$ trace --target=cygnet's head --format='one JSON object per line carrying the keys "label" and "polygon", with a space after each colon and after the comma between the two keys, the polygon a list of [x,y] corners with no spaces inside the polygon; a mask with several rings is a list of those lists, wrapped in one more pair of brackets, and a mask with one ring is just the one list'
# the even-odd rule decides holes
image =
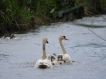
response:
{"label": "cygnet's head", "polygon": [[62,36],[62,34],[59,38],[59,40],[70,40],[65,37],[67,36]]}
{"label": "cygnet's head", "polygon": [[56,56],[56,53],[53,53],[54,56]]}
{"label": "cygnet's head", "polygon": [[57,59],[59,59],[56,61],[62,61],[63,60],[63,56],[62,55],[58,55]]}
{"label": "cygnet's head", "polygon": [[52,55],[51,58],[51,62],[52,62],[56,59],[55,56]]}

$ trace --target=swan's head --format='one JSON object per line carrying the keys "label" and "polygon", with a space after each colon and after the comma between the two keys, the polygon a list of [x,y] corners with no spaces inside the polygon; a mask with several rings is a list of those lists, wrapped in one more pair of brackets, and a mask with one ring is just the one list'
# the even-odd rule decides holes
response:
{"label": "swan's head", "polygon": [[70,40],[66,38],[66,36],[61,36],[60,35],[59,40]]}
{"label": "swan's head", "polygon": [[43,43],[49,43],[47,38],[43,38]]}

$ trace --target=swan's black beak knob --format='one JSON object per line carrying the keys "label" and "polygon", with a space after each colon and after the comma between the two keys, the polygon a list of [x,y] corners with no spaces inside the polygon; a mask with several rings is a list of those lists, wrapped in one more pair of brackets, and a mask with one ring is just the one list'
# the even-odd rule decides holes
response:
{"label": "swan's black beak knob", "polygon": [[49,43],[47,40],[46,43]]}

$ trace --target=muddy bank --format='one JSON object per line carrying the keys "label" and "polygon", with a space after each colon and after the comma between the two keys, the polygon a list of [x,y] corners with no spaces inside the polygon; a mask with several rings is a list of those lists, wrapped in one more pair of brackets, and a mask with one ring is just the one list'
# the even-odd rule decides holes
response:
{"label": "muddy bank", "polygon": [[[70,15],[70,17],[68,21],[65,21],[60,18],[61,19],[56,20],[52,18],[41,15],[37,16],[32,16],[30,20],[30,23],[20,24],[19,24],[15,22],[11,23],[13,24],[8,23],[6,24],[2,24],[2,26],[0,28],[0,36],[4,35],[5,34],[13,33],[20,32],[24,32],[29,31],[29,30],[38,28],[44,25],[50,25],[52,23],[65,22],[69,22],[70,21],[71,22],[75,20],[75,17],[72,15]],[[89,16],[88,14],[87,16]],[[90,15],[90,17],[91,17],[91,16]]]}

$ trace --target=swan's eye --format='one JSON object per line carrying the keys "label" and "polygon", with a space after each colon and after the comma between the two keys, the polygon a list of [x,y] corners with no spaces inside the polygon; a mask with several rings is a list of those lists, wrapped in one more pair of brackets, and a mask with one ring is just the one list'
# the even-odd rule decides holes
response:
{"label": "swan's eye", "polygon": [[47,41],[46,39],[46,43],[50,43]]}
{"label": "swan's eye", "polygon": [[64,40],[66,37],[67,36],[63,36]]}
{"label": "swan's eye", "polygon": [[66,36],[63,36],[64,41],[65,40],[70,40],[66,38]]}

